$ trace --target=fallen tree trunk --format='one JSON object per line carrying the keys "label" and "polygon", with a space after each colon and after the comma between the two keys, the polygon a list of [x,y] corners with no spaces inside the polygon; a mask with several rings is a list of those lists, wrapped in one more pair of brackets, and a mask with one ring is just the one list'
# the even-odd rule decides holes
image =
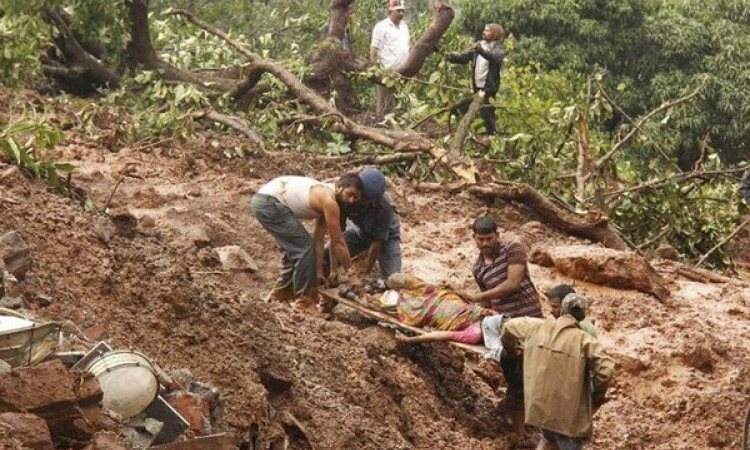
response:
{"label": "fallen tree trunk", "polygon": [[479,197],[494,198],[521,203],[528,207],[544,222],[569,234],[601,243],[607,247],[618,250],[629,250],[629,246],[609,224],[608,216],[597,213],[591,213],[584,218],[558,206],[545,197],[530,185],[524,183],[502,182],[490,182],[479,185],[462,182],[448,185],[439,183],[422,183],[416,186],[420,189],[453,193],[464,191],[468,192]]}

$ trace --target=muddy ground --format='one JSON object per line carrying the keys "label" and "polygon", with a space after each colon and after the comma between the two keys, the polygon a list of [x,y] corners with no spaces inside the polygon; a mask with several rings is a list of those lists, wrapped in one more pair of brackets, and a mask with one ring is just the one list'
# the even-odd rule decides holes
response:
{"label": "muddy ground", "polygon": [[[506,449],[509,429],[503,413],[504,386],[498,367],[445,344],[399,346],[390,330],[339,306],[332,322],[304,315],[281,303],[269,304],[261,300],[275,280],[280,254],[271,238],[249,214],[249,197],[264,181],[281,174],[297,174],[323,178],[339,174],[341,164],[326,158],[298,154],[229,159],[223,152],[239,144],[237,138],[205,132],[186,143],[169,142],[109,147],[92,136],[73,132],[52,156],[78,166],[72,180],[102,208],[112,194],[110,215],[84,211],[76,201],[53,194],[45,185],[28,179],[12,166],[0,162],[0,234],[16,229],[29,244],[37,263],[22,284],[31,304],[39,292],[53,297],[53,303],[36,311],[39,317],[73,322],[82,328],[103,323],[118,347],[133,347],[153,357],[165,369],[189,368],[202,380],[221,389],[225,418],[248,443],[257,429],[256,448],[292,449]],[[590,314],[599,328],[600,337],[619,364],[608,402],[597,414],[592,449],[670,449],[739,448],[741,424],[750,402],[750,286],[742,281],[708,284],[681,278],[671,265],[655,264],[673,294],[665,304],[649,295],[570,280],[551,268],[530,265],[533,280],[542,291],[560,282],[572,282],[593,301]],[[402,217],[405,269],[429,280],[472,286],[469,269],[477,254],[466,226],[479,214],[489,211],[511,234],[537,246],[584,243],[541,224],[525,209],[503,203],[487,204],[471,196],[418,192],[410,183],[394,177],[393,193]],[[224,273],[213,248],[239,244],[260,266],[258,273]]]}

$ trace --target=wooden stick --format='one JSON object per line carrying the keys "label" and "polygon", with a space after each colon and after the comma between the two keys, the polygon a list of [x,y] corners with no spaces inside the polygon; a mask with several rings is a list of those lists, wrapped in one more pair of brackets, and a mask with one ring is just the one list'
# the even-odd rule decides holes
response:
{"label": "wooden stick", "polygon": [[[364,315],[395,326],[403,330],[407,330],[420,335],[430,331],[405,324],[401,322],[389,315],[379,311],[371,309],[360,303],[340,297],[333,288],[327,290],[321,290],[320,293],[327,298],[338,302],[345,306],[355,310]],[[482,354],[489,350],[485,346],[471,345],[455,342],[448,342],[453,346],[473,353]]]}
{"label": "wooden stick", "polygon": [[750,223],[750,217],[749,217],[741,224],[731,233],[718,243],[705,254],[704,254],[696,264],[695,267],[699,267],[713,252],[724,245],[737,235],[742,229]]}

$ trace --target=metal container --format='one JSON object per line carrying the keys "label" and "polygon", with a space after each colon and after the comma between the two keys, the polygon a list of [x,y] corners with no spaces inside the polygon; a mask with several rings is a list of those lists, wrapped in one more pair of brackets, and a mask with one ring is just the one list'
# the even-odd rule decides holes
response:
{"label": "metal container", "polygon": [[154,364],[144,354],[131,350],[117,350],[101,354],[93,358],[85,365],[84,369],[96,376],[103,393],[102,405],[126,418],[134,417],[146,409],[158,394],[159,385]]}

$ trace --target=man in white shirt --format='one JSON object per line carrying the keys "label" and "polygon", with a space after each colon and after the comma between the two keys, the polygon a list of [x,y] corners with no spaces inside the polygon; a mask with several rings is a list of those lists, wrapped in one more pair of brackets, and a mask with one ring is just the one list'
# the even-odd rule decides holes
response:
{"label": "man in white shirt", "polygon": [[500,24],[487,24],[484,29],[481,41],[477,42],[464,52],[456,53],[450,53],[446,55],[448,62],[460,64],[465,64],[473,60],[474,67],[472,81],[474,92],[484,91],[485,97],[480,114],[484,122],[487,134],[492,135],[496,132],[496,122],[494,109],[490,103],[491,99],[497,94],[500,86],[500,73],[505,55],[505,50],[501,42],[505,31]]}
{"label": "man in white shirt", "polygon": [[[405,62],[409,54],[410,44],[410,37],[408,25],[403,20],[405,9],[403,0],[389,0],[389,17],[376,24],[373,30],[370,53],[370,60],[379,63],[391,70],[395,71]],[[394,102],[394,88],[380,85],[378,89],[377,114],[380,120],[392,109]]]}

